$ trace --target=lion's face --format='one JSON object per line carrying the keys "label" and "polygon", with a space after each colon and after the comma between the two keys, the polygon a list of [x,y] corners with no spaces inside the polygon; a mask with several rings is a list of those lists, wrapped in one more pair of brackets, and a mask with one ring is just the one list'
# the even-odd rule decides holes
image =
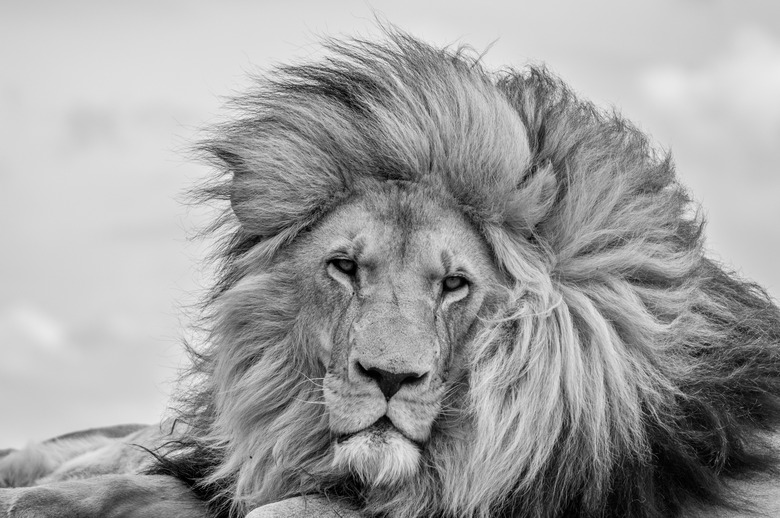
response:
{"label": "lion's face", "polygon": [[435,420],[443,410],[448,392],[464,367],[464,346],[499,278],[483,240],[458,210],[432,199],[431,193],[416,189],[393,187],[341,206],[301,240],[295,249],[300,253],[306,302],[313,317],[310,330],[318,339],[318,355],[326,371],[323,389],[333,441],[335,467],[357,474],[368,484],[385,484],[399,481],[417,471],[421,449],[430,437]]}

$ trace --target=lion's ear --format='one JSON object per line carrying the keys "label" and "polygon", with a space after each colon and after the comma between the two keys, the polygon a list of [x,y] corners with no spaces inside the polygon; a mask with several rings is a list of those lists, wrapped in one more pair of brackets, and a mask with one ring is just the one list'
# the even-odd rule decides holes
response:
{"label": "lion's ear", "polygon": [[526,235],[532,234],[537,225],[547,216],[555,202],[558,191],[557,181],[551,162],[547,161],[531,172],[514,193],[507,203],[504,221],[507,228],[511,231]]}
{"label": "lion's ear", "polygon": [[222,189],[222,195],[229,198],[232,210],[244,230],[255,235],[270,236],[289,228],[296,227],[309,219],[329,198],[338,185],[338,181],[323,174],[315,175],[320,170],[312,157],[309,162],[315,165],[298,169],[285,158],[285,154],[292,156],[292,152],[286,149],[274,150],[263,146],[263,141],[239,148],[226,146],[211,150],[219,165],[230,177]]}
{"label": "lion's ear", "polygon": [[243,229],[252,234],[266,236],[274,234],[283,226],[282,222],[285,203],[274,193],[275,175],[269,174],[265,158],[259,150],[252,150],[247,146],[243,148],[228,142],[219,142],[206,148],[219,168],[225,172],[227,178],[224,184],[219,187],[219,195],[229,199],[232,211]]}
{"label": "lion's ear", "polygon": [[219,149],[214,152],[216,157],[223,163],[223,167],[228,171],[231,176],[228,192],[232,210],[243,227],[248,230],[256,230],[260,221],[255,221],[256,217],[253,216],[252,201],[255,197],[257,188],[251,188],[251,175],[245,159],[238,154],[225,149]]}

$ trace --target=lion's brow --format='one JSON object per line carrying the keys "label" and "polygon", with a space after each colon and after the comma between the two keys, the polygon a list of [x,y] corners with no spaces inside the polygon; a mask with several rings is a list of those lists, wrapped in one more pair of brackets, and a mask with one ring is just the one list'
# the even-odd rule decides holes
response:
{"label": "lion's brow", "polygon": [[452,255],[450,251],[446,249],[441,251],[440,258],[445,272],[451,272],[453,261]]}
{"label": "lion's brow", "polygon": [[351,256],[356,260],[358,260],[364,252],[366,245],[365,237],[360,236],[352,236],[332,249],[330,253],[333,254],[342,254]]}

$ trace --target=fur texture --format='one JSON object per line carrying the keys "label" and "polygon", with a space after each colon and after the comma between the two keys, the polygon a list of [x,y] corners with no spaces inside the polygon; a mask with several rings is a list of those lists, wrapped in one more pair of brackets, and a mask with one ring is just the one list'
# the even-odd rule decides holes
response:
{"label": "fur texture", "polygon": [[101,428],[95,428],[67,434],[56,437],[41,443],[33,443],[20,450],[8,450],[0,451],[0,488],[32,486],[57,479],[58,474],[85,472],[93,474],[121,471],[121,467],[130,463],[124,458],[132,456],[132,450],[128,451],[116,439],[127,439],[139,442],[147,426],[127,424]]}
{"label": "fur texture", "polygon": [[[329,42],[330,57],[320,62],[280,69],[258,83],[257,90],[236,100],[237,117],[219,128],[201,149],[226,176],[206,196],[229,200],[232,208],[218,228],[228,228],[219,280],[209,302],[209,346],[195,354],[192,390],[184,396],[189,434],[162,454],[157,472],[177,475],[212,503],[215,514],[242,513],[259,504],[299,494],[321,493],[355,502],[367,512],[392,516],[649,517],[676,516],[689,507],[744,504],[729,488],[729,480],[774,473],[775,457],[768,438],[780,418],[780,312],[765,292],[705,257],[699,212],[676,179],[670,157],[658,155],[642,134],[616,114],[599,112],[540,67],[491,75],[465,52],[434,49],[403,34],[391,33],[385,43]],[[422,446],[420,470],[405,482],[387,489],[334,471],[327,413],[318,381],[326,374],[316,352],[318,337],[307,335],[293,271],[283,267],[300,236],[358,193],[376,191],[388,183],[423,186],[452,201],[485,242],[509,294],[481,323],[467,346],[463,398],[437,418],[432,437]]]}

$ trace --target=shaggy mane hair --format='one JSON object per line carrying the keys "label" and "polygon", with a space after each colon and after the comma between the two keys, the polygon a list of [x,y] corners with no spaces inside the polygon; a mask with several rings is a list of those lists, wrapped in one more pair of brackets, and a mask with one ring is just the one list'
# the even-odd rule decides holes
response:
{"label": "shaggy mane hair", "polygon": [[[762,288],[741,279],[704,255],[701,216],[676,178],[670,157],[657,154],[643,134],[614,113],[606,113],[583,101],[541,67],[490,74],[468,52],[436,49],[391,29],[385,42],[328,42],[329,57],[313,63],[277,69],[234,103],[238,117],[217,129],[201,148],[224,175],[207,196],[230,201],[219,281],[209,300],[208,345],[194,355],[193,381],[180,417],[191,427],[186,436],[161,453],[157,472],[177,475],[212,504],[215,515],[241,515],[257,505],[301,494],[321,493],[353,502],[369,513],[392,516],[647,517],[676,516],[688,506],[745,504],[730,488],[729,480],[774,473],[775,454],[768,437],[780,420],[780,312]],[[292,273],[280,259],[299,235],[356,193],[374,190],[389,181],[430,185],[452,197],[486,241],[506,279],[511,300],[485,321],[469,349],[467,395],[456,411],[442,412],[424,449],[419,473],[399,488],[368,487],[332,473],[328,419],[319,381],[324,375],[313,338],[306,335]]]}

